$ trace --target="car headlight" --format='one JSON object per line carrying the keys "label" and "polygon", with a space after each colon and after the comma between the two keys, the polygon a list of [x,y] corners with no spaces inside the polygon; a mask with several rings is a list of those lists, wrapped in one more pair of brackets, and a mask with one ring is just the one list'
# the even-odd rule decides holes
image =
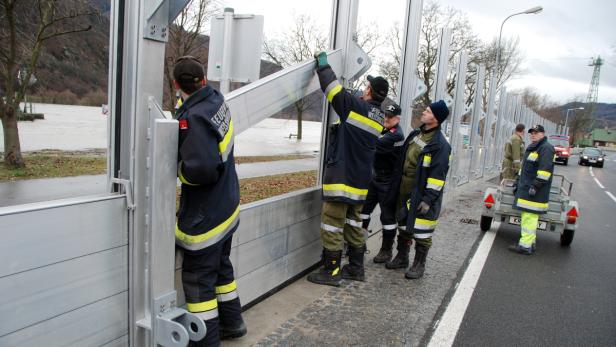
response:
{"label": "car headlight", "polygon": [[587,159],[589,158],[585,155],[581,158],[586,159]]}
{"label": "car headlight", "polygon": [[563,155],[567,155],[570,154],[566,151],[563,151],[562,154]]}
{"label": "car headlight", "polygon": [[598,161],[603,161],[603,158],[599,157],[601,158],[598,158]]}

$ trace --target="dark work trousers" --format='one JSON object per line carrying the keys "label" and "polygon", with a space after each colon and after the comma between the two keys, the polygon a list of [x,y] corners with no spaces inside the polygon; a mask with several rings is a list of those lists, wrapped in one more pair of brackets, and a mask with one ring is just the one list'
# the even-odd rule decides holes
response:
{"label": "dark work trousers", "polygon": [[373,178],[369,186],[367,198],[360,215],[362,222],[362,228],[367,229],[371,220],[370,216],[378,203],[381,210],[380,219],[383,229],[383,237],[395,237],[397,225],[395,215],[395,206],[390,207],[383,204],[389,190],[391,181],[391,176],[387,175],[380,175],[376,174]]}
{"label": "dark work trousers", "polygon": [[219,325],[230,328],[235,327],[243,322],[241,315],[241,306],[237,291],[237,287],[234,277],[233,267],[229,257],[230,255],[233,232],[228,237],[214,245],[195,252],[184,250],[184,255],[182,269],[182,278],[188,311],[195,314],[205,321],[207,333],[204,339],[196,343],[191,343],[191,346],[220,346]]}

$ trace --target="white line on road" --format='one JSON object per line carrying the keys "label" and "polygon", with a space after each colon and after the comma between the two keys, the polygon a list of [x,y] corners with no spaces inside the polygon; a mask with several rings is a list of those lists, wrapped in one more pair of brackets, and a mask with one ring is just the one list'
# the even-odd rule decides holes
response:
{"label": "white line on road", "polygon": [[590,168],[589,166],[589,171],[591,176],[594,177],[595,177],[594,173],[591,166]]}
{"label": "white line on road", "polygon": [[482,270],[484,266],[500,225],[499,221],[492,224],[492,232],[487,232],[483,237],[450,302],[429,342],[428,347],[452,346],[475,288],[479,279]]}
{"label": "white line on road", "polygon": [[601,189],[605,189],[605,188],[596,177],[593,177],[595,181],[599,186]]}
{"label": "white line on road", "polygon": [[607,191],[606,190],[606,194],[615,202],[616,202],[616,198],[611,192]]}

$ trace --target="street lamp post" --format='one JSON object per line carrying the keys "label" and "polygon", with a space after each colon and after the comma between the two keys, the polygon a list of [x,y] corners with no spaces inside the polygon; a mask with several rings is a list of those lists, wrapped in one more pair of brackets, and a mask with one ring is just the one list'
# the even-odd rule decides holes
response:
{"label": "street lamp post", "polygon": [[501,50],[501,44],[502,30],[505,23],[508,19],[512,17],[517,15],[528,14],[536,14],[542,11],[543,10],[542,6],[536,6],[522,12],[512,14],[505,18],[502,23],[500,28],[497,49],[497,53],[495,69],[495,73],[498,77],[499,68],[500,64]]}
{"label": "street lamp post", "polygon": [[577,108],[571,108],[566,110],[566,116],[565,125],[564,125],[567,132],[566,136],[567,135],[569,135],[569,132],[567,127],[568,123],[569,112],[573,110],[584,110],[584,107],[579,107]]}

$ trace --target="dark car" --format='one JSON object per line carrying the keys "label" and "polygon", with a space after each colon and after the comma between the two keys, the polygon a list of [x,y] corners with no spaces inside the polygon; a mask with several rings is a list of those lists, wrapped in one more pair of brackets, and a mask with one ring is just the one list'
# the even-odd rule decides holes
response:
{"label": "dark car", "polygon": [[583,149],[582,153],[580,154],[578,164],[581,165],[589,165],[598,167],[602,168],[604,164],[604,155],[601,150],[596,148],[588,147]]}

